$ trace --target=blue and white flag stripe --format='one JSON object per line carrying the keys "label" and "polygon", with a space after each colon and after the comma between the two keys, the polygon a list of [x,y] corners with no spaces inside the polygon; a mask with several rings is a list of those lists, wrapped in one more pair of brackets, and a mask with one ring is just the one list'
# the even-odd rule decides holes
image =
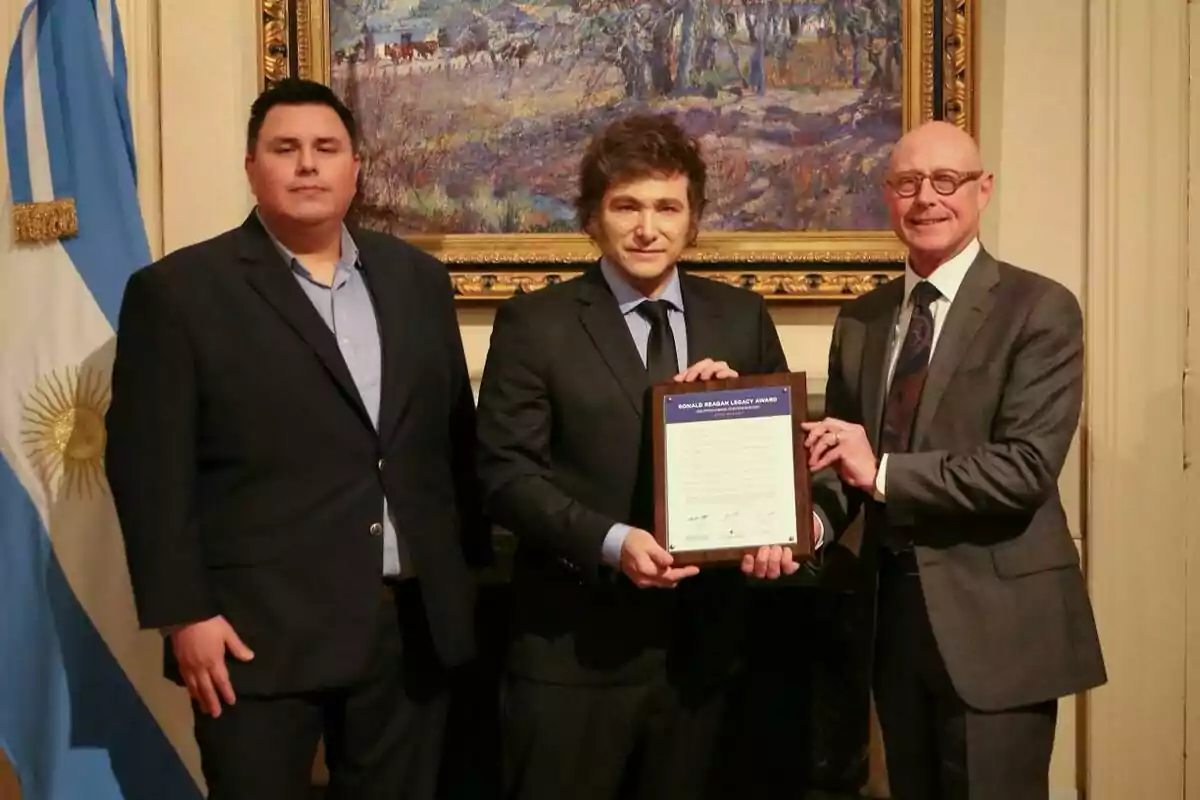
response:
{"label": "blue and white flag stripe", "polygon": [[[14,203],[29,202],[47,202],[54,199],[49,165],[50,161],[46,152],[47,138],[43,120],[37,48],[38,15],[36,6],[31,5],[24,13],[19,30],[19,37],[7,76],[5,101],[7,153]],[[9,97],[9,86],[20,89],[18,98]]]}
{"label": "blue and white flag stripe", "polygon": [[[116,12],[112,0],[95,0],[95,10],[101,39],[102,49],[111,75],[114,71],[114,24],[116,20]],[[120,85],[124,85],[123,80]]]}
{"label": "blue and white flag stripe", "polygon": [[33,246],[13,244],[7,219],[0,224],[0,456],[0,671],[0,746],[17,771],[25,798],[109,800],[191,800],[202,796],[187,694],[161,676],[163,639],[155,632],[138,630],[120,532],[103,472],[103,414],[106,409],[116,322],[124,283],[150,256],[137,199],[134,145],[126,89],[126,66],[118,14],[113,0],[34,0],[23,17],[6,74],[3,113],[10,195],[3,211],[7,218],[13,204],[73,199],[80,232],[73,238]]}

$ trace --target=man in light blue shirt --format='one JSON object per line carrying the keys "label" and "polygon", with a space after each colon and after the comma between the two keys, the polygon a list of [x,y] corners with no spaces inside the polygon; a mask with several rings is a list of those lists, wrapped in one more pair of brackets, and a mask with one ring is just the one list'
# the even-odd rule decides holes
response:
{"label": "man in light blue shirt", "polygon": [[[378,429],[382,371],[382,353],[377,317],[370,291],[362,272],[358,247],[343,222],[340,237],[340,251],[328,283],[319,279],[264,225],[266,232],[295,277],[298,283],[334,336],[359,394],[374,424]],[[398,578],[403,570],[405,579],[415,577],[415,569],[410,559],[401,558],[402,543],[397,534],[394,520],[385,497],[383,505],[383,555],[382,575],[387,578]]]}
{"label": "man in light blue shirt", "polygon": [[322,83],[289,78],[266,90],[250,108],[244,166],[257,206],[239,227],[171,254],[131,276],[123,297],[107,424],[106,469],[120,521],[140,625],[165,634],[164,675],[186,689],[193,701],[196,740],[212,800],[307,797],[320,741],[329,770],[329,798],[434,798],[449,703],[450,672],[476,657],[474,568],[491,558],[491,527],[482,515],[476,464],[474,399],[444,264],[393,236],[344,224],[359,177],[357,126],[349,109]]}

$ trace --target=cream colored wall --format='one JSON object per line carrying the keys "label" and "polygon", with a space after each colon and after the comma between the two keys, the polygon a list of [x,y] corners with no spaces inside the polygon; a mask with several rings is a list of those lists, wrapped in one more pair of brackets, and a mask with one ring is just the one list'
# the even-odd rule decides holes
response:
{"label": "cream colored wall", "polygon": [[[1063,791],[1075,784],[1096,799],[1200,797],[1200,769],[1185,783],[1185,708],[1190,706],[1190,733],[1200,737],[1200,717],[1185,688],[1200,688],[1197,668],[1187,669],[1186,649],[1200,649],[1200,602],[1187,593],[1187,571],[1198,569],[1200,493],[1186,491],[1182,446],[1187,234],[1187,8],[1176,0],[988,0],[982,4],[984,158],[1001,173],[997,207],[988,216],[985,237],[1005,257],[1058,278],[1083,296],[1088,327],[1088,380],[1084,430],[1061,482],[1070,515],[1084,536],[1087,571],[1109,672],[1109,684],[1089,694],[1084,712],[1064,719],[1054,758],[1052,784]],[[1199,281],[1193,275],[1192,302],[1200,303]]]}
{"label": "cream colored wall", "polygon": [[[201,3],[168,1],[159,3],[161,40],[160,93],[161,98],[163,243],[167,253],[239,225],[251,208],[253,201],[242,172],[246,123],[249,107],[258,92],[257,4],[251,0],[205,0]],[[135,0],[149,6],[155,0]]]}
{"label": "cream colored wall", "polygon": [[140,166],[138,178],[139,199],[152,253],[155,257],[161,253],[162,204],[162,175],[158,166],[161,160],[160,109],[158,87],[158,61],[159,11],[157,3],[140,0],[116,0],[126,47],[130,108],[134,123],[134,138]]}
{"label": "cream colored wall", "polygon": [[[988,0],[980,4],[980,144],[985,166],[996,173],[995,194],[985,214],[981,239],[1001,258],[1055,278],[1082,296],[1085,270],[1086,104],[1086,0],[1058,0],[1054,4],[1031,0]],[[1064,798],[1079,788],[1076,734],[1079,710],[1073,697],[1060,704],[1056,744],[1051,772],[1051,786]],[[1082,547],[1082,474],[1078,435],[1059,483],[1076,542]]]}
{"label": "cream colored wall", "polygon": [[[1187,520],[1200,520],[1200,248],[1192,246],[1188,254],[1189,270],[1187,291],[1191,322],[1189,327],[1186,360],[1188,374],[1185,386],[1185,444],[1187,459],[1185,496],[1189,499],[1189,506],[1184,511]],[[1200,51],[1193,49],[1200,45],[1200,2],[1192,1],[1188,6],[1191,51],[1190,66],[1189,129],[1189,205],[1189,242],[1200,242],[1200,171],[1193,166],[1200,165]],[[1194,699],[1186,705],[1185,742],[1200,742],[1200,702],[1195,702],[1200,693],[1200,649],[1200,591],[1187,592],[1185,663],[1192,665],[1186,672],[1185,697]],[[1186,760],[1185,784],[1190,794],[1196,794],[1200,785],[1200,757]],[[1188,544],[1186,569],[1193,575],[1200,569],[1200,549],[1193,535]]]}
{"label": "cream colored wall", "polygon": [[1187,245],[1187,5],[1177,0],[1090,0],[1088,34],[1089,69],[1087,314],[1089,342],[1087,413],[1088,490],[1086,504],[1089,577],[1111,682],[1089,696],[1086,728],[1090,798],[1105,799],[1200,796],[1200,785],[1185,786],[1186,622],[1188,571],[1197,567],[1195,551],[1200,529],[1189,512],[1184,480],[1182,415]]}
{"label": "cream colored wall", "polygon": [[[1188,254],[1188,306],[1192,322],[1189,326],[1186,363],[1188,371],[1184,403],[1184,443],[1187,455],[1185,479],[1188,505],[1184,511],[1185,519],[1200,519],[1200,247],[1190,247]],[[1190,46],[1190,74],[1188,161],[1190,165],[1188,193],[1189,204],[1188,241],[1200,242],[1200,171],[1193,166],[1200,163],[1200,48],[1200,1],[1188,3],[1188,26]],[[1185,698],[1193,698],[1193,703],[1187,703],[1184,733],[1187,742],[1200,742],[1200,704],[1194,700],[1200,696],[1200,659],[1200,590],[1187,593],[1187,648],[1183,660],[1194,665],[1187,670]],[[1184,783],[1192,794],[1200,793],[1200,758],[1188,758]],[[1188,546],[1187,569],[1192,576],[1200,569],[1200,549],[1192,539]]]}

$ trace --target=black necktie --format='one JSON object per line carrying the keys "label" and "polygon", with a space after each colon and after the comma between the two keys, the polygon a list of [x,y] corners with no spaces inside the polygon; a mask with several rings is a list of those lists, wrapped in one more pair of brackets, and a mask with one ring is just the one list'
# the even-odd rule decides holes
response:
{"label": "black necktie", "polygon": [[673,334],[668,321],[669,303],[661,300],[645,300],[635,308],[650,324],[650,330],[646,358],[648,377],[651,384],[667,381],[671,380],[679,371],[678,359]]}
{"label": "black necktie", "polygon": [[934,323],[930,305],[942,295],[937,288],[925,281],[921,281],[914,288],[911,296],[913,309],[911,319],[897,361],[887,398],[880,441],[881,453],[908,451],[917,408],[928,371],[934,332]]}

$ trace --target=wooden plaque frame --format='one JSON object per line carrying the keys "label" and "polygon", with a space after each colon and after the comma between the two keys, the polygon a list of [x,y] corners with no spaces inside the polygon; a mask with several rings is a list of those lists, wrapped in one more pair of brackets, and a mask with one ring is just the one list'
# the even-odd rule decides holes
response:
{"label": "wooden plaque frame", "polygon": [[665,402],[667,397],[682,394],[768,387],[786,387],[792,394],[790,413],[791,422],[797,528],[795,543],[777,543],[790,548],[796,561],[803,561],[812,557],[812,481],[804,441],[806,434],[801,426],[808,418],[806,372],[792,372],[761,375],[750,375],[731,379],[686,383],[662,383],[652,386],[652,431],[654,490],[655,540],[675,557],[675,566],[694,565],[731,565],[740,562],[744,554],[755,554],[760,546],[697,550],[671,551],[667,503],[666,433]]}

